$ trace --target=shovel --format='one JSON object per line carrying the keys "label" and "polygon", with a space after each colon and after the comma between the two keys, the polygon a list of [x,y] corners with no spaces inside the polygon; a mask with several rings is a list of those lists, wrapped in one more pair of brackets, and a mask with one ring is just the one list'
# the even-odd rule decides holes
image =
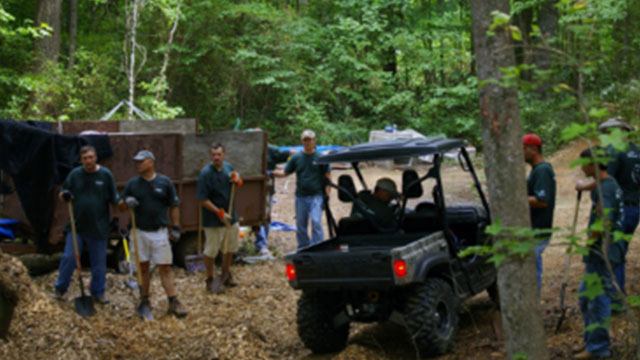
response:
{"label": "shovel", "polygon": [[68,203],[68,208],[72,233],[72,240],[76,262],[77,271],[78,275],[78,279],[81,295],[74,300],[76,312],[83,317],[88,317],[93,316],[96,312],[94,306],[92,297],[85,294],[84,284],[82,277],[82,271],[81,260],[77,237],[77,233],[73,208],[73,204],[70,200]]}
{"label": "shovel", "polygon": [[[218,294],[222,292],[224,283],[226,279],[222,279],[222,275],[215,277],[212,285],[213,293]],[[230,224],[225,224],[226,227],[223,239],[222,246],[222,252],[223,256],[228,251],[229,233]],[[234,205],[234,201],[236,190],[236,185],[234,182],[232,186],[229,204],[229,213],[232,217]]]}
{"label": "shovel", "polygon": [[202,224],[202,206],[198,205],[198,221],[197,244],[197,255],[187,255],[185,258],[185,269],[191,273],[204,271],[205,269],[202,245],[202,231],[203,233]]}
{"label": "shovel", "polygon": [[[570,268],[571,255],[568,253],[565,255],[563,267],[563,279],[561,284],[560,295],[560,316],[556,324],[555,331],[557,335],[566,317],[567,307],[565,303],[565,297],[568,281],[569,268]],[[571,230],[571,237],[575,236],[577,225],[580,203],[582,196],[582,192],[578,190],[577,194],[577,198],[575,206],[573,222]]]}
{"label": "shovel", "polygon": [[[142,299],[143,282],[140,264],[139,248],[136,219],[134,210],[130,208],[130,214],[132,226],[131,232],[133,235],[133,237],[136,267],[136,272],[138,283],[140,287],[140,293]],[[145,303],[141,303],[139,307],[135,310],[143,320],[153,320],[153,316],[150,307]]]}
{"label": "shovel", "polygon": [[125,279],[125,285],[131,289],[133,290],[137,290],[138,288],[138,284],[134,278],[133,277],[133,266],[131,262],[130,255],[130,250],[128,242],[126,236],[123,234],[122,240],[125,253],[125,258],[127,263],[128,271],[128,277],[126,281]]}

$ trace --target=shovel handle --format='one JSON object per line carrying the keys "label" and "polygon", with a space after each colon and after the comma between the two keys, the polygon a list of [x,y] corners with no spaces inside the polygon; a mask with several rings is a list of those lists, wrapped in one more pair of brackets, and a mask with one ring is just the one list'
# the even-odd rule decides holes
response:
{"label": "shovel handle", "polygon": [[77,270],[81,272],[81,267],[80,254],[78,242],[77,237],[77,232],[74,212],[73,205],[72,201],[68,201],[68,210],[70,219],[70,223],[72,235],[72,241],[76,263]]}
{"label": "shovel handle", "polygon": [[139,249],[138,238],[137,227],[135,213],[134,209],[129,209],[130,213],[131,222],[132,226],[131,233],[133,236],[134,250],[134,254],[136,265],[136,273],[138,282],[142,288],[144,287],[142,281],[142,277],[140,263]]}
{"label": "shovel handle", "polygon": [[[233,216],[234,204],[235,196],[237,188],[235,183],[232,183],[232,185],[229,204],[229,212],[230,216]],[[223,239],[223,255],[224,253],[225,255],[228,250],[229,234],[229,228],[232,226],[231,225],[225,226],[225,231]]]}

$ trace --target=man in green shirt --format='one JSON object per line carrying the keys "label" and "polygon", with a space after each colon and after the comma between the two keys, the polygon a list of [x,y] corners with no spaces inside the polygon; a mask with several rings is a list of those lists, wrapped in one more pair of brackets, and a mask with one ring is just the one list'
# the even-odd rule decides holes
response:
{"label": "man in green shirt", "polygon": [[[115,185],[115,181],[109,169],[97,163],[96,149],[91,146],[83,146],[80,151],[80,160],[82,165],[73,169],[69,174],[63,184],[59,197],[66,202],[73,201],[78,243],[80,254],[87,246],[91,265],[91,280],[90,291],[95,300],[103,304],[109,303],[105,296],[106,272],[106,257],[107,244],[110,228],[110,213],[109,204],[117,205],[119,198]],[[72,275],[76,267],[74,248],[71,233],[67,231],[64,253],[60,263],[58,279],[55,284],[55,294],[57,298],[62,298],[68,289]]]}
{"label": "man in green shirt", "polygon": [[155,156],[149,150],[140,150],[133,159],[139,175],[130,179],[127,183],[122,195],[120,206],[121,210],[132,209],[136,218],[138,247],[140,260],[140,270],[142,277],[141,291],[142,296],[139,308],[146,307],[151,308],[149,297],[150,277],[149,267],[151,262],[157,265],[163,287],[168,298],[169,312],[177,317],[183,317],[187,315],[187,311],[177,298],[171,266],[173,261],[168,229],[169,221],[168,212],[171,216],[171,237],[174,241],[178,241],[180,237],[180,224],[179,199],[170,178],[155,171]]}
{"label": "man in green shirt", "polygon": [[[293,155],[286,165],[284,171],[273,172],[276,177],[285,177],[295,172],[296,174],[296,200],[295,204],[296,212],[296,235],[299,249],[321,242],[323,239],[322,214],[324,201],[324,194],[329,192],[326,182],[330,177],[330,170],[328,165],[320,165],[315,163],[319,155],[316,150],[316,133],[309,129],[302,131],[301,138],[303,145],[303,151]],[[312,231],[312,235],[310,239],[307,229],[309,221],[311,221]]]}
{"label": "man in green shirt", "polygon": [[542,140],[537,134],[525,134],[522,140],[525,160],[532,168],[527,179],[527,189],[528,201],[530,209],[530,216],[532,228],[538,230],[548,230],[548,233],[542,233],[537,236],[538,244],[535,249],[536,261],[536,269],[538,294],[541,288],[543,268],[542,254],[550,241],[555,204],[556,192],[556,183],[555,174],[550,163],[546,162],[542,154]]}
{"label": "man in green shirt", "polygon": [[[607,171],[619,184],[623,192],[624,214],[622,225],[622,231],[627,237],[626,241],[621,241],[621,245],[623,249],[623,255],[620,263],[614,270],[615,276],[620,288],[624,293],[625,287],[625,277],[626,255],[628,251],[629,243],[637,227],[640,220],[640,149],[637,144],[628,141],[628,147],[623,151],[616,151],[611,145],[608,150],[611,158],[608,164]],[[601,132],[607,133],[616,128],[628,133],[632,132],[634,128],[619,118],[612,118],[603,123],[598,127]]]}
{"label": "man in green shirt", "polygon": [[[243,181],[232,165],[225,161],[225,147],[221,144],[215,143],[210,146],[211,163],[205,166],[199,174],[197,182],[197,198],[203,208],[201,220],[205,231],[205,239],[204,258],[207,275],[206,282],[206,288],[209,292],[218,293],[223,290],[223,285],[235,286],[230,271],[234,254],[238,251],[239,245],[238,241],[239,229],[235,210],[229,215],[232,187],[232,183],[238,187],[242,187]],[[222,273],[219,278],[215,278],[214,260],[221,250],[223,256]]]}
{"label": "man in green shirt", "polygon": [[397,226],[397,222],[396,213],[397,207],[392,205],[392,200],[398,198],[399,194],[395,183],[392,179],[384,177],[379,179],[376,183],[373,193],[368,192],[364,192],[358,195],[358,199],[359,205],[354,203],[352,214],[353,217],[366,218],[375,221],[375,226],[383,229],[394,230]]}
{"label": "man in green shirt", "polygon": [[[573,358],[580,359],[602,358],[611,356],[608,325],[611,315],[611,302],[615,294],[612,285],[612,278],[605,259],[609,261],[613,267],[619,264],[622,258],[622,249],[619,242],[614,241],[613,234],[621,228],[623,206],[622,201],[622,192],[616,180],[608,174],[606,165],[597,162],[596,158],[603,156],[590,149],[586,149],[580,154],[580,158],[587,162],[582,165],[582,170],[586,176],[595,180],[597,185],[591,192],[592,207],[589,218],[589,253],[583,257],[586,275],[596,275],[601,279],[602,289],[595,297],[587,295],[587,282],[583,280],[579,290],[579,303],[584,321],[584,350]],[[584,190],[582,181],[575,185],[578,191]],[[608,244],[607,250],[603,249]]]}

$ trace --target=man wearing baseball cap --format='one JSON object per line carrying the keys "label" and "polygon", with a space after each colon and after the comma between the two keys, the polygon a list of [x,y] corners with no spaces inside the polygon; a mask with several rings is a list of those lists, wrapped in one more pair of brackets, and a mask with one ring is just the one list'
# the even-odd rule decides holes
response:
{"label": "man wearing baseball cap", "polygon": [[[272,174],[277,177],[284,177],[296,172],[296,220],[298,249],[323,241],[322,214],[324,199],[324,193],[329,191],[325,181],[330,177],[330,170],[328,165],[319,165],[315,163],[319,155],[316,150],[316,135],[314,131],[307,129],[302,132],[301,138],[303,145],[303,151],[293,155],[286,165],[284,171],[277,171]],[[307,229],[310,219],[312,227],[312,234],[310,238]]]}
{"label": "man wearing baseball cap", "polygon": [[[129,209],[133,210],[136,218],[138,247],[140,260],[140,270],[142,277],[141,292],[142,298],[138,308],[150,308],[149,292],[150,284],[150,261],[157,265],[160,275],[162,285],[168,298],[168,312],[178,317],[183,317],[187,315],[187,311],[178,299],[171,268],[173,257],[169,237],[169,233],[174,241],[178,241],[180,237],[180,226],[179,199],[170,178],[155,171],[155,156],[151,151],[141,150],[133,158],[139,176],[131,178],[127,183],[122,195],[122,200],[119,206],[121,210]],[[169,213],[172,225],[169,231]]]}
{"label": "man wearing baseball cap", "polygon": [[[357,201],[361,201],[359,206],[355,204],[352,210],[352,217],[368,218],[375,221],[379,228],[392,229],[397,226],[396,212],[394,211],[398,208],[392,205],[392,200],[397,199],[399,195],[395,182],[387,177],[379,179],[376,183],[373,193],[365,192],[358,195]],[[364,214],[369,211],[370,215]]]}
{"label": "man wearing baseball cap", "polygon": [[[609,155],[609,161],[607,167],[607,173],[617,181],[622,191],[623,196],[622,223],[621,231],[626,235],[626,239],[619,242],[623,250],[621,260],[613,269],[616,281],[623,293],[625,290],[625,279],[626,255],[628,251],[629,243],[637,227],[640,220],[640,149],[637,144],[628,140],[628,147],[623,151],[618,151],[611,146],[606,149]],[[609,133],[616,129],[626,133],[631,133],[635,128],[619,117],[614,117],[600,124],[598,128],[601,133]],[[593,191],[596,187],[596,183],[594,179],[589,179],[586,181],[581,181],[576,185],[576,189]],[[617,297],[614,301],[614,310],[617,312],[621,310],[621,300]]]}
{"label": "man wearing baseball cap", "polygon": [[539,296],[542,280],[543,265],[542,260],[542,254],[550,241],[555,204],[556,192],[556,183],[555,174],[552,165],[544,160],[542,153],[542,139],[536,134],[530,133],[523,136],[522,140],[524,153],[525,162],[532,167],[527,179],[527,189],[528,201],[530,209],[530,216],[532,228],[538,230],[546,230],[550,231],[541,233],[535,237],[539,242],[535,249],[536,261],[536,269],[538,292]]}

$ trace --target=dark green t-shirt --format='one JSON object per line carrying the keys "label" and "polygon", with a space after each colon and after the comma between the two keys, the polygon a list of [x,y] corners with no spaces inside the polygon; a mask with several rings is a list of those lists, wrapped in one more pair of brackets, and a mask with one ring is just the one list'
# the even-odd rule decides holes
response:
{"label": "dark green t-shirt", "polygon": [[170,179],[166,176],[161,174],[156,174],[155,178],[149,181],[140,176],[134,177],[128,181],[122,195],[123,199],[130,196],[136,197],[140,205],[134,209],[138,228],[147,231],[153,231],[169,225],[168,209],[179,205],[179,200],[174,186]]}
{"label": "dark green t-shirt", "polygon": [[[556,193],[556,183],[555,174],[551,165],[545,162],[534,165],[527,179],[527,192],[528,196],[533,196],[538,200],[546,203],[548,207],[542,208],[530,208],[530,213],[532,228],[537,229],[549,229],[553,227],[553,221]],[[543,236],[548,237],[548,235]]]}
{"label": "dark green t-shirt", "polygon": [[273,171],[278,164],[286,162],[290,155],[290,153],[286,151],[282,151],[277,147],[273,145],[269,144],[267,151],[267,170]]}
{"label": "dark green t-shirt", "polygon": [[[233,170],[232,165],[225,161],[221,170],[216,169],[212,164],[206,165],[201,171],[198,177],[197,184],[197,199],[201,201],[209,199],[216,207],[221,208],[228,212],[231,192],[231,188],[230,175]],[[203,227],[220,227],[225,225],[220,220],[217,215],[203,208],[202,213]],[[237,218],[235,209],[232,215],[234,224]]]}
{"label": "dark green t-shirt", "polygon": [[110,214],[109,203],[116,205],[119,200],[119,198],[114,179],[109,169],[103,166],[93,173],[86,172],[82,166],[73,169],[69,174],[63,184],[62,189],[70,191],[74,197],[73,201],[77,232],[82,235],[93,236],[98,236],[106,239],[109,234]]}
{"label": "dark green t-shirt", "polygon": [[[608,226],[607,231],[611,234],[622,229],[623,206],[622,191],[614,178],[610,176],[600,182],[600,187],[602,194],[603,204],[602,209],[603,215],[607,218],[604,224]],[[600,202],[599,189],[597,188],[590,192],[592,204],[589,220],[589,228],[598,220],[598,207]],[[612,237],[609,248],[609,260],[613,263],[620,263],[622,259],[622,254],[623,250],[620,242],[614,242]],[[591,246],[590,254],[585,257],[585,261],[602,261],[601,253],[602,251],[602,237],[599,237]]]}
{"label": "dark green t-shirt", "polygon": [[623,152],[617,152],[610,146],[608,150],[612,158],[608,165],[608,173],[616,179],[623,192],[623,201],[630,205],[636,205],[640,204],[640,150],[636,144],[630,143],[628,149]]}
{"label": "dark green t-shirt", "polygon": [[353,217],[370,219],[375,221],[382,228],[395,228],[397,225],[397,221],[395,213],[396,207],[390,204],[387,204],[382,201],[369,192],[359,193],[356,201],[360,201],[363,208],[364,206],[364,211],[370,212],[370,217],[363,213],[363,209],[354,204],[351,215]]}
{"label": "dark green t-shirt", "polygon": [[284,170],[286,174],[296,173],[296,196],[309,196],[322,195],[323,193],[325,183],[326,175],[330,170],[328,165],[323,165],[315,164],[315,162],[319,156],[317,152],[311,154],[307,154],[303,152],[300,152],[293,155],[286,165]]}

